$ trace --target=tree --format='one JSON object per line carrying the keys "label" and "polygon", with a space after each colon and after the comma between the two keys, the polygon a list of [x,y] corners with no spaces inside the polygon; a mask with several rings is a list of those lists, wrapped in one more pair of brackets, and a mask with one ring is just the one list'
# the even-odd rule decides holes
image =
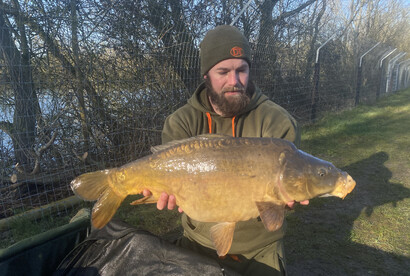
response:
{"label": "tree", "polygon": [[[4,10],[0,7],[0,42],[0,48],[1,56],[7,65],[10,85],[14,95],[14,117],[12,123],[7,121],[0,122],[0,128],[11,137],[13,142],[16,162],[21,170],[25,172],[33,170],[34,164],[34,158],[33,153],[36,134],[36,118],[40,111],[37,97],[33,83],[32,76],[32,68],[30,62],[29,46],[27,41],[27,37],[22,20],[18,15],[13,18],[15,25],[14,30],[11,23],[4,14]],[[19,49],[14,41],[12,33],[18,39]],[[16,10],[19,8],[17,0],[12,10]]]}

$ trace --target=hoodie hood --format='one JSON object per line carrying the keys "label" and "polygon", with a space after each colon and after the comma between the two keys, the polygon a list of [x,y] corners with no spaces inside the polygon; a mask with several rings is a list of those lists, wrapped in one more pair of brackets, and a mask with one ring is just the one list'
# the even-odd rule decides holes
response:
{"label": "hoodie hood", "polygon": [[[198,87],[192,96],[188,101],[188,104],[200,111],[204,113],[209,113],[213,116],[220,116],[214,112],[212,107],[208,99],[205,82],[202,82]],[[247,106],[238,114],[235,116],[239,116],[248,112],[254,109],[262,103],[268,100],[268,97],[262,94],[259,88],[255,86],[255,91],[250,100]]]}

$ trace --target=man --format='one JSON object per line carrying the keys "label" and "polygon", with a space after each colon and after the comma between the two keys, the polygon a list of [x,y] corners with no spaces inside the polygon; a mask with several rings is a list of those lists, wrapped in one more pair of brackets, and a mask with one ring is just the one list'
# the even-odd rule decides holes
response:
{"label": "man", "polygon": [[[249,79],[251,59],[251,49],[247,40],[239,30],[232,26],[222,25],[208,32],[200,45],[201,73],[204,79],[186,105],[182,107],[168,117],[165,122],[162,137],[162,143],[208,133],[214,133],[230,135],[236,137],[275,137],[289,140],[299,146],[300,140],[300,134],[296,122],[288,112],[268,99]],[[274,232],[267,231],[259,218],[237,223],[232,245],[227,257],[218,260],[222,266],[226,265],[245,275],[264,275],[285,274],[284,252],[282,239],[284,235],[286,224]],[[177,242],[180,246],[194,250],[217,259],[217,256],[210,238],[209,230],[214,224],[195,221],[182,213],[182,225],[184,229],[184,236]],[[173,209],[176,205],[174,196],[163,193],[157,203],[158,209],[168,208]],[[149,191],[145,190],[143,195],[150,195]],[[287,204],[292,207],[295,202],[291,202]],[[307,205],[308,201],[302,203]]]}

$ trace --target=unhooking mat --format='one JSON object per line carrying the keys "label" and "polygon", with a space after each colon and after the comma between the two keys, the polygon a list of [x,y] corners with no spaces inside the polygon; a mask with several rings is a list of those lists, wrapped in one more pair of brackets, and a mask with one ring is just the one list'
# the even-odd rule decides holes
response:
{"label": "unhooking mat", "polygon": [[99,230],[93,230],[87,239],[82,242],[73,250],[69,253],[59,266],[54,275],[119,275],[123,276],[130,275],[238,275],[227,268],[222,269],[216,261],[175,245],[149,233],[135,228],[119,220],[114,219],[103,228]]}

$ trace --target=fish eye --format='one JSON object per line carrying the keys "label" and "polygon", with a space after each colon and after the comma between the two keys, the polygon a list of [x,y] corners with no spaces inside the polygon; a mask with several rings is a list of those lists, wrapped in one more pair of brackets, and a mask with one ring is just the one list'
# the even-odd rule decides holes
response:
{"label": "fish eye", "polygon": [[319,169],[318,174],[320,177],[323,177],[327,174],[326,173],[325,169]]}

